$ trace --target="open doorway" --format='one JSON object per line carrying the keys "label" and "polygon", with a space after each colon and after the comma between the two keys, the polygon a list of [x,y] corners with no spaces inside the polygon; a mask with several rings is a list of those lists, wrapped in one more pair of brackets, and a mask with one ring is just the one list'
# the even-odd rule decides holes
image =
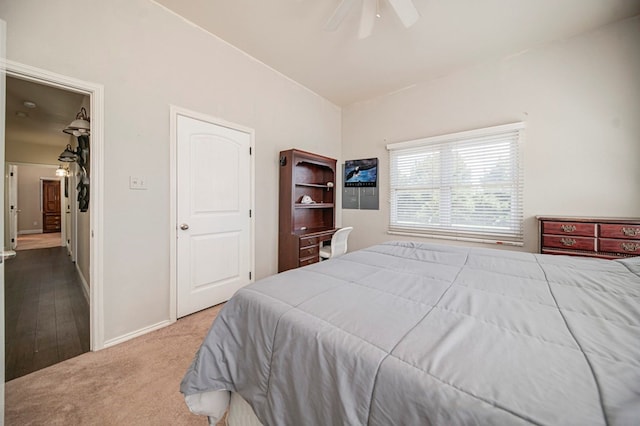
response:
{"label": "open doorway", "polygon": [[[88,211],[80,212],[77,208],[75,187],[70,188],[70,181],[75,182],[76,165],[58,163],[60,154],[67,149],[74,150],[78,143],[74,140],[76,135],[63,132],[81,108],[90,109],[90,98],[87,94],[12,76],[6,76],[5,171],[7,197],[5,201],[5,252],[9,249],[15,250],[5,263],[5,380],[13,379],[80,354],[90,350],[90,223]],[[58,242],[49,247],[22,245],[21,237],[36,237],[43,239],[46,234],[55,234]]]}
{"label": "open doorway", "polygon": [[72,228],[70,218],[74,212],[70,207],[71,202],[68,189],[69,176],[59,176],[60,168],[55,165],[16,163],[7,163],[7,181],[6,189],[7,197],[6,214],[5,219],[8,223],[8,239],[7,246],[14,251],[41,248],[66,247],[70,255],[76,229]]}

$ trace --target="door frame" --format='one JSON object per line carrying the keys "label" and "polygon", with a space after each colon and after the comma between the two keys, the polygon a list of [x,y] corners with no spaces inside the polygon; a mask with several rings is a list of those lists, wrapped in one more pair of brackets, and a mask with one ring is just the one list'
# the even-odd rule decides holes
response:
{"label": "door frame", "polygon": [[[170,323],[177,321],[177,226],[177,117],[182,116],[203,121],[242,132],[250,135],[250,148],[253,153],[250,157],[250,208],[254,213],[255,219],[255,157],[254,152],[255,130],[250,128],[226,121],[222,119],[170,104],[170,197],[169,234],[170,248],[169,271],[169,301]],[[255,220],[250,220],[250,270],[255,272]]]}
{"label": "door frame", "polygon": [[[90,275],[91,279],[90,288],[90,349],[94,351],[104,348],[104,322],[103,267],[104,263],[103,250],[104,221],[103,217],[104,201],[104,86],[5,59],[0,58],[0,65],[9,76],[90,96],[91,126],[91,155],[90,159],[91,181],[92,188],[89,208],[90,220]],[[4,141],[2,139],[0,148],[4,153]]]}

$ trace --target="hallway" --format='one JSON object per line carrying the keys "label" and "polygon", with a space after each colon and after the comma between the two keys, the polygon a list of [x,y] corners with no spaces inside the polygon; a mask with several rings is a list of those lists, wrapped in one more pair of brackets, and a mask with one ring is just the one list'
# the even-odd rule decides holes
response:
{"label": "hallway", "polygon": [[64,247],[18,251],[15,258],[5,261],[5,380],[8,381],[89,351],[90,346],[89,323],[89,306],[83,292],[80,278]]}
{"label": "hallway", "polygon": [[54,232],[52,233],[48,233],[26,234],[17,236],[17,246],[15,250],[27,250],[44,248],[61,247],[61,232]]}

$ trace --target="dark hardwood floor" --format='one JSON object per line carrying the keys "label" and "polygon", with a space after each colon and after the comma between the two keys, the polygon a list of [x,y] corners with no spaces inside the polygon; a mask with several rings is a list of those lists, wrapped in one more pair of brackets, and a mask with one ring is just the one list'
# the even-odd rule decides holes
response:
{"label": "dark hardwood floor", "polygon": [[5,261],[5,380],[8,381],[89,351],[90,346],[89,323],[89,306],[84,296],[79,276],[64,247],[18,251],[16,257]]}

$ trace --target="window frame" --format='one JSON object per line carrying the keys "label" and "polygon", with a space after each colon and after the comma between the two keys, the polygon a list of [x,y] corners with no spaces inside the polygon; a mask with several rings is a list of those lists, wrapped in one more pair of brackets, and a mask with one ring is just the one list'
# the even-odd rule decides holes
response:
{"label": "window frame", "polygon": [[[388,233],[393,234],[520,246],[524,245],[524,174],[522,157],[525,123],[518,122],[508,124],[390,144],[386,146],[389,153],[389,224]],[[446,201],[447,191],[450,198],[456,190],[460,191],[463,185],[451,185],[454,169],[449,169],[451,173],[433,175],[429,178],[439,183],[421,192],[421,187],[398,183],[401,170],[393,170],[398,167],[395,162],[403,155],[441,156],[442,152],[460,151],[471,146],[477,147],[485,144],[489,148],[481,152],[487,153],[500,142],[508,142],[509,154],[505,162],[503,158],[496,160],[495,165],[509,163],[510,179],[501,182],[503,186],[511,189],[509,201],[510,210],[506,227],[491,227],[477,224],[471,226],[447,222],[447,218],[455,217],[452,201]],[[397,197],[411,192],[415,195],[427,198],[437,192],[438,198],[438,214],[430,217],[440,217],[443,223],[430,224],[425,222],[419,223],[404,222],[398,219],[398,206],[403,203]],[[483,183],[473,186],[481,192],[491,185]],[[448,163],[446,159],[439,159],[440,164],[454,165],[450,158]],[[406,216],[416,212],[409,208],[402,211]],[[443,206],[440,199],[445,200]]]}

